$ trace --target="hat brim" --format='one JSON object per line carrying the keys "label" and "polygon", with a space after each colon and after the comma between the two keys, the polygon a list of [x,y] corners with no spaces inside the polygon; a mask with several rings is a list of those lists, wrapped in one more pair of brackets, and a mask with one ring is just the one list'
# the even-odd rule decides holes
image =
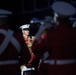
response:
{"label": "hat brim", "polygon": [[21,29],[24,30],[30,30],[30,28],[23,28],[25,29]]}

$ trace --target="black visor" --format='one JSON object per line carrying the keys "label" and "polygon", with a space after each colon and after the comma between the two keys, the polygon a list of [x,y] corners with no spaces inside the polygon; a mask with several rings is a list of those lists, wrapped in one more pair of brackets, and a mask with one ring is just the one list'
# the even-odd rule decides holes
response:
{"label": "black visor", "polygon": [[31,30],[29,28],[25,28],[22,30]]}

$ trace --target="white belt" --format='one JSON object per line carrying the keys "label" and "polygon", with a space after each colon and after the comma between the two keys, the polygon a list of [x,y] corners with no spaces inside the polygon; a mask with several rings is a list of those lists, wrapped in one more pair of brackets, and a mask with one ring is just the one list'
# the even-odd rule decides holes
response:
{"label": "white belt", "polygon": [[67,59],[65,60],[44,60],[44,61],[45,64],[56,65],[54,64],[59,65],[71,64],[76,63],[76,59]]}
{"label": "white belt", "polygon": [[0,61],[0,65],[7,65],[14,64],[18,64],[20,62],[17,60],[8,60],[4,61]]}

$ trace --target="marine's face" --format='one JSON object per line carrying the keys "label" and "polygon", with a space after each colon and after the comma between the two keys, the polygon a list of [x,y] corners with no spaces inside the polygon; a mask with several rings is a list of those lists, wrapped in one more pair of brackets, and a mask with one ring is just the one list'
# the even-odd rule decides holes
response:
{"label": "marine's face", "polygon": [[27,36],[28,36],[30,31],[28,30],[22,30],[22,33]]}

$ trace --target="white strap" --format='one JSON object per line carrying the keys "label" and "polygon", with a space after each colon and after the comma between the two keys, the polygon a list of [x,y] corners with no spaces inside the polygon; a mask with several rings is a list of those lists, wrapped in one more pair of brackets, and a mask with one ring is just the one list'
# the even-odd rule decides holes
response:
{"label": "white strap", "polygon": [[17,60],[8,60],[4,61],[0,61],[0,65],[7,65],[14,64],[18,64],[20,62]]}
{"label": "white strap", "polygon": [[[20,43],[12,36],[10,42],[14,45],[18,52],[20,52],[21,46],[20,46]],[[4,34],[5,36],[7,36],[7,31],[3,30],[3,29],[0,29],[0,33]],[[1,51],[1,48],[3,48],[4,47],[4,45],[0,46],[0,51]],[[9,30],[8,36],[10,34],[10,32],[12,32],[12,30]],[[7,46],[8,44],[6,44],[6,41],[4,40],[3,42],[5,43]],[[4,51],[0,52],[1,53]],[[6,40],[8,41],[7,39]],[[4,41],[5,41],[5,42]],[[3,43],[2,43],[3,44]]]}
{"label": "white strap", "polygon": [[60,65],[65,64],[67,64],[76,63],[76,59],[69,59],[71,60],[67,59],[69,60],[57,60],[56,64]]}
{"label": "white strap", "polygon": [[45,64],[49,64],[54,65],[55,63],[55,61],[53,60],[45,60],[44,62]]}
{"label": "white strap", "polygon": [[54,64],[59,65],[71,64],[76,63],[76,59],[67,59],[65,60],[45,60],[44,62],[45,64],[56,65]]}
{"label": "white strap", "polygon": [[45,60],[49,55],[48,51],[46,51],[43,56],[43,60]]}
{"label": "white strap", "polygon": [[11,41],[12,43],[15,47],[20,54],[21,46],[17,40],[13,37],[12,37]]}
{"label": "white strap", "polygon": [[[13,33],[12,31],[8,30],[8,33],[7,31],[6,36],[4,40],[3,41],[3,42],[0,47],[0,54],[4,51],[10,41],[11,38]],[[4,30],[3,31],[4,33]]]}

